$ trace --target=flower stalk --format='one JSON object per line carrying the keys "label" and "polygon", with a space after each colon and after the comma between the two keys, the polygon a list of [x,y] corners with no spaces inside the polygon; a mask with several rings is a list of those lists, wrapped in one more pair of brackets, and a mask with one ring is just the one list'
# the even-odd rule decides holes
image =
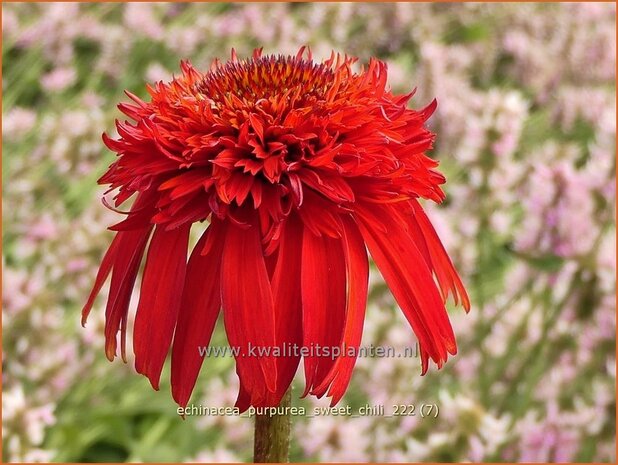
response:
{"label": "flower stalk", "polygon": [[290,408],[291,404],[291,388],[287,390],[280,403],[276,413],[272,415],[268,413],[255,415],[254,442],[254,463],[289,463],[289,450],[291,426]]}

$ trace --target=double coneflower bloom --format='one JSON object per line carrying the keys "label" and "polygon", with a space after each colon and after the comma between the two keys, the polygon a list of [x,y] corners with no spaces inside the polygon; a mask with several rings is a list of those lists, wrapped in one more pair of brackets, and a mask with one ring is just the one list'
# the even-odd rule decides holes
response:
{"label": "double coneflower bloom", "polygon": [[[187,404],[203,361],[199,348],[208,346],[221,309],[229,344],[236,349],[236,369],[241,383],[237,407],[277,405],[292,381],[301,359],[298,353],[275,357],[272,350],[250,355],[250,347],[360,347],[368,290],[368,250],[419,340],[422,370],[426,372],[430,358],[440,367],[457,347],[444,303],[449,293],[468,310],[469,302],[464,287],[418,198],[442,202],[444,177],[435,169],[438,163],[425,155],[435,137],[424,125],[436,107],[435,100],[419,112],[406,107],[413,93],[396,96],[387,89],[387,66],[374,58],[357,73],[351,69],[356,59],[337,55],[316,64],[303,47],[296,56],[264,56],[258,49],[249,60],[239,60],[234,52],[229,63],[214,62],[209,72],[200,73],[187,62],[181,64],[182,76],[149,88],[150,102],[126,92],[133,102],[118,106],[133,122],[117,122],[118,141],[103,135],[105,144],[119,156],[99,182],[116,191],[115,207],[135,197],[125,220],[111,227],[117,233],[104,257],[82,317],[84,322],[107,276],[112,275],[106,310],[106,355],[111,361],[119,351],[126,361],[125,341],[129,303],[142,259],[146,256],[133,336],[136,370],[146,376],[157,390],[164,362],[171,346],[171,381],[173,398],[182,406]],[[356,358],[346,348],[339,357],[303,356],[307,393],[331,396],[333,405],[344,395]],[[208,221],[208,227],[187,257],[192,223]]]}

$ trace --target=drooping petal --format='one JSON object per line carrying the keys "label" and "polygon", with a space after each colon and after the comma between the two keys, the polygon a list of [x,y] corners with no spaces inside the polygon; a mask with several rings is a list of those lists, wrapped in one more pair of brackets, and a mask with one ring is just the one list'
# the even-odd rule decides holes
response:
{"label": "drooping petal", "polygon": [[152,222],[152,218],[154,214],[155,194],[152,189],[145,192],[139,193],[137,198],[132,207],[128,217],[124,220],[107,228],[113,231],[123,231],[141,229],[148,227]]}
{"label": "drooping petal", "polygon": [[287,221],[281,236],[276,264],[272,280],[272,285],[274,300],[276,345],[282,354],[276,358],[277,370],[277,386],[274,394],[268,403],[272,405],[278,405],[290,384],[297,370],[301,355],[293,349],[302,346],[302,314],[301,291],[301,269],[302,233],[303,229],[299,219],[291,216]]}
{"label": "drooping petal", "polygon": [[[221,305],[220,283],[221,269],[221,259],[225,237],[225,228],[223,224],[215,220],[197,243],[188,262],[182,299],[178,320],[173,342],[171,365],[171,381],[173,398],[181,406],[186,406],[193,390],[196,380],[204,359],[199,349],[208,347],[217,319]],[[206,254],[201,254],[207,241],[213,243]]]}
{"label": "drooping petal", "polygon": [[224,321],[229,343],[233,350],[238,350],[236,357],[237,370],[242,386],[249,394],[252,405],[263,405],[268,391],[275,392],[277,384],[277,372],[274,357],[265,351],[271,351],[275,344],[275,324],[273,296],[265,263],[259,229],[256,222],[246,228],[230,223],[227,228],[226,240],[222,259],[221,286]]}
{"label": "drooping petal", "polygon": [[310,354],[304,357],[304,365],[306,384],[304,395],[310,392],[313,386],[319,385],[335,363],[331,356],[319,356],[324,352],[319,348],[326,348],[330,351],[341,344],[346,308],[346,278],[345,263],[341,240],[315,234],[305,226],[303,235],[301,281],[303,324],[303,346]]}
{"label": "drooping petal", "polygon": [[154,389],[158,389],[161,371],[170,346],[181,300],[185,278],[190,224],[186,224],[170,232],[160,225],[156,227],[148,252],[141,288],[141,293],[135,320],[133,345],[135,354],[135,367],[138,372],[148,377]]}
{"label": "drooping petal", "polygon": [[425,241],[430,259],[432,267],[440,284],[444,300],[447,298],[449,292],[451,293],[455,304],[461,303],[465,310],[469,312],[470,306],[470,301],[462,281],[428,217],[417,200],[412,200],[410,203],[413,209],[414,215],[408,219],[417,224],[419,229],[419,236]]}
{"label": "drooping petal", "polygon": [[249,392],[245,388],[242,382],[240,384],[239,390],[235,404],[235,407],[239,409],[240,412],[245,412],[251,405],[251,398]]}
{"label": "drooping petal", "polygon": [[147,243],[152,230],[152,225],[146,228],[118,233],[118,250],[112,274],[110,289],[106,311],[105,333],[106,341],[106,355],[109,360],[113,360],[116,354],[117,342],[116,338],[118,331],[122,328],[121,341],[122,350],[121,352],[122,358],[126,363],[126,357],[124,345],[127,315],[134,285]]}
{"label": "drooping petal", "polygon": [[[115,261],[118,256],[119,245],[125,243],[127,234],[117,233],[103,258],[95,280],[95,283],[87,301],[82,311],[82,325],[85,325],[88,316],[91,310],[94,300],[100,291],[104,283],[115,265]],[[137,215],[141,218],[141,212],[145,211],[147,207],[152,201],[152,192],[144,192],[138,194],[126,221],[129,221]],[[144,230],[148,226],[148,222],[140,224],[138,229]],[[127,249],[126,245],[122,248]]]}
{"label": "drooping petal", "polygon": [[[367,298],[369,270],[367,255],[363,238],[355,222],[349,217],[342,217],[343,231],[343,247],[346,266],[347,288],[346,315],[343,336],[341,344],[342,352],[320,385],[311,392],[321,397],[328,388],[328,395],[332,397],[331,405],[335,405],[342,397],[349,383],[357,357],[361,341]],[[353,353],[349,353],[348,349],[353,349]]]}
{"label": "drooping petal", "polygon": [[440,368],[447,358],[447,353],[456,354],[456,343],[444,304],[428,267],[422,254],[407,233],[404,225],[397,221],[396,207],[384,205],[379,209],[371,209],[357,204],[356,209],[357,221],[370,253],[418,338],[421,349],[423,372],[427,366],[426,359],[428,355]]}
{"label": "drooping petal", "polygon": [[116,255],[119,241],[120,241],[119,235],[116,235],[105,254],[103,258],[95,279],[95,282],[89,296],[87,301],[82,310],[82,314],[81,323],[84,327],[95,300],[112,269]]}

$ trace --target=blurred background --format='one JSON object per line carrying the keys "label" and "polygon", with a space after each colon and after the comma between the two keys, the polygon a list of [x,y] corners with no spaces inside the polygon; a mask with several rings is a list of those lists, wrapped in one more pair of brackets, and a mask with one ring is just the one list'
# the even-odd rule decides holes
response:
{"label": "blurred background", "polygon": [[[374,55],[388,62],[390,86],[400,93],[419,87],[411,105],[419,109],[436,96],[440,105],[430,124],[439,135],[433,153],[447,177],[447,200],[442,206],[426,205],[472,296],[472,311],[466,316],[458,307],[451,312],[461,352],[442,369],[421,377],[418,358],[360,358],[343,406],[435,403],[440,408],[438,417],[295,417],[291,461],[602,461],[615,462],[615,293],[616,277],[615,220],[615,4],[529,4],[265,4],[2,4],[3,353],[2,401],[3,461],[177,461],[232,462],[252,459],[252,420],[238,417],[178,417],[166,380],[158,393],[128,364],[107,362],[103,348],[103,299],[99,299],[84,330],[78,316],[112,234],[105,229],[119,218],[100,203],[102,190],[95,182],[115,157],[101,143],[101,132],[112,131],[124,88],[144,97],[146,82],[169,79],[185,57],[204,70],[216,56],[226,60],[233,46],[243,57],[262,45],[267,53],[291,53],[307,43],[319,59],[334,49],[366,59]],[[416,341],[379,275],[373,272],[363,345],[410,346]],[[207,359],[192,400],[198,406],[232,406],[238,384],[231,358]],[[293,403],[309,407],[325,403],[298,399],[302,380],[299,372]],[[213,344],[227,344],[219,326]]]}

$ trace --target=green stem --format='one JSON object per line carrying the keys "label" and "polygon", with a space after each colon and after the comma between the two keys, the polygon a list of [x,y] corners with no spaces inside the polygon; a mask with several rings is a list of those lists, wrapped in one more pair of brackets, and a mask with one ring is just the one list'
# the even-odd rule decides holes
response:
{"label": "green stem", "polygon": [[273,415],[267,414],[259,414],[255,416],[254,451],[254,463],[288,463],[289,459],[289,449],[291,425],[291,421],[289,409],[291,405],[291,387],[283,397],[280,403],[277,413]]}

